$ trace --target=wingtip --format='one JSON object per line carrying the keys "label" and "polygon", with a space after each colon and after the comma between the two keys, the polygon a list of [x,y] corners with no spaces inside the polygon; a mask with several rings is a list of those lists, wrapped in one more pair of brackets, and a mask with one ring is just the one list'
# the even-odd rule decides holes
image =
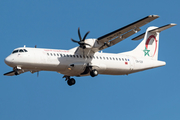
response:
{"label": "wingtip", "polygon": [[178,24],[174,23],[169,24],[172,26],[176,26]]}
{"label": "wingtip", "polygon": [[159,15],[150,15],[147,17],[152,17],[159,18]]}

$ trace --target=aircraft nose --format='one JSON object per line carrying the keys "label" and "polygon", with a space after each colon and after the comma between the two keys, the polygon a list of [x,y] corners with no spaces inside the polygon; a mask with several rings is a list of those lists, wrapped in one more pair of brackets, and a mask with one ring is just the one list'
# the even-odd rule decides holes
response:
{"label": "aircraft nose", "polygon": [[13,61],[13,59],[9,56],[5,58],[4,61],[7,65],[11,65]]}

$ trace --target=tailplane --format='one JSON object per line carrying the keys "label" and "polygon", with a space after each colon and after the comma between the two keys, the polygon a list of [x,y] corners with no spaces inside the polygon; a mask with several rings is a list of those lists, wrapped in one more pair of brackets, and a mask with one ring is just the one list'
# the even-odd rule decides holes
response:
{"label": "tailplane", "polygon": [[142,42],[133,50],[129,52],[123,53],[126,54],[131,55],[137,57],[148,59],[156,60],[158,59],[158,55],[159,41],[159,36],[160,32],[169,28],[176,25],[177,24],[170,24],[160,27],[151,27],[147,28],[146,32],[132,39],[133,40],[139,40],[143,38],[144,38]]}

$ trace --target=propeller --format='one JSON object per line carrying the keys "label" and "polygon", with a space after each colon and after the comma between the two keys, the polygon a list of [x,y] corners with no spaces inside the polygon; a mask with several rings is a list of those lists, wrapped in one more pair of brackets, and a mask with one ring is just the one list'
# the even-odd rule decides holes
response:
{"label": "propeller", "polygon": [[87,36],[90,32],[89,30],[84,36],[82,40],[82,38],[80,32],[80,28],[78,28],[78,34],[80,41],[77,41],[71,38],[72,41],[79,44],[81,48],[85,49],[87,44],[89,46],[91,47],[91,45],[87,43],[84,42]]}

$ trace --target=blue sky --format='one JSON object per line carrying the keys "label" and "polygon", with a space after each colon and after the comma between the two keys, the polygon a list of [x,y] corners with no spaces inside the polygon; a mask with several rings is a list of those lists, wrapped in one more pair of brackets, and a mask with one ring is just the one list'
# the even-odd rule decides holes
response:
{"label": "blue sky", "polygon": [[[161,119],[166,120],[180,120],[180,79],[179,47],[180,41],[178,36],[179,32],[180,10],[179,6],[180,2],[176,0],[153,0],[149,1],[139,0],[134,1],[130,0],[121,1],[119,0],[93,0],[89,1],[79,0],[76,1],[72,0],[61,1],[55,0],[33,0],[29,1],[25,0],[17,0],[15,1],[5,0],[0,1],[0,38],[1,42],[0,47],[1,52],[0,63],[0,115],[0,120],[40,120],[38,119],[48,120],[52,119],[57,120],[96,120],[108,120],[110,119],[117,120],[121,119],[126,120],[157,120]],[[15,48],[24,46],[33,47],[36,45],[41,48],[70,49],[77,45],[70,40],[71,38],[78,39],[77,28],[81,27],[81,33],[84,34],[88,31],[91,31],[87,38],[96,38],[115,30],[151,14],[156,14],[161,17],[142,27],[140,32],[130,37],[114,46],[103,51],[108,52],[117,53],[134,49],[140,42],[130,40],[134,37],[145,31],[148,26],[160,26],[172,23],[177,23],[178,25],[160,33],[159,60],[166,61],[167,65],[162,67],[133,74],[121,76],[99,75],[93,78],[89,77],[76,77],[76,85],[69,87],[66,82],[62,79],[63,75],[53,72],[41,72],[38,78],[36,74],[26,73],[12,77],[3,76],[3,74],[13,70],[4,63],[4,58],[8,56]]]}

